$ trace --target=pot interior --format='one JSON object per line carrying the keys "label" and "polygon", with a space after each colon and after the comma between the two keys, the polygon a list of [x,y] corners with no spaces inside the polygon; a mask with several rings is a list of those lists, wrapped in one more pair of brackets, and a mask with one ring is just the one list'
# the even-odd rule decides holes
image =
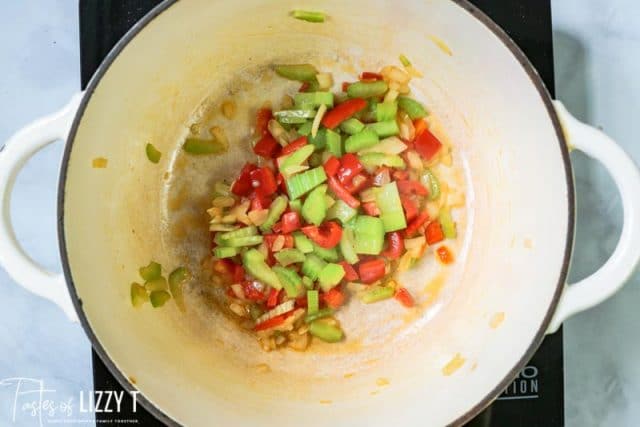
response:
{"label": "pot interior", "polygon": [[[294,20],[287,14],[300,3],[245,1],[241,7],[231,2],[190,0],[168,6],[133,37],[91,85],[86,106],[70,144],[62,209],[66,255],[74,288],[95,341],[117,370],[167,415],[186,425],[272,423],[324,425],[328,410],[335,425],[420,424],[443,425],[486,403],[540,336],[564,279],[569,217],[567,173],[558,133],[541,95],[526,70],[500,39],[464,7],[448,0],[388,2],[377,0],[366,2],[308,1],[303,8],[326,11],[330,19],[321,25]],[[412,81],[412,94],[427,105],[436,134],[453,147],[453,166],[441,172],[448,184],[464,193],[464,204],[457,212],[459,238],[451,244],[457,259],[454,267],[443,267],[430,255],[400,279],[417,297],[419,308],[409,312],[392,300],[367,308],[354,299],[339,317],[349,337],[343,344],[314,344],[306,353],[283,350],[267,353],[219,309],[217,294],[202,264],[209,250],[206,212],[215,180],[234,178],[246,160],[255,159],[250,149],[254,113],[266,100],[277,106],[284,91],[295,92],[297,85],[274,76],[269,64],[308,62],[333,73],[337,83],[356,80],[358,72],[396,63],[401,52],[426,76]],[[167,273],[177,266],[188,266],[195,276],[186,293],[188,313],[182,313],[171,303],[160,309],[133,309],[129,301],[129,283],[138,280],[137,269],[153,259],[161,263]],[[221,126],[230,141],[230,151],[222,157],[187,157],[179,147],[194,124]],[[232,121],[219,114],[220,102],[230,99],[236,103],[238,112]],[[164,153],[159,164],[149,163],[143,151],[148,142]],[[109,160],[106,169],[92,169],[92,160],[99,157]]]}

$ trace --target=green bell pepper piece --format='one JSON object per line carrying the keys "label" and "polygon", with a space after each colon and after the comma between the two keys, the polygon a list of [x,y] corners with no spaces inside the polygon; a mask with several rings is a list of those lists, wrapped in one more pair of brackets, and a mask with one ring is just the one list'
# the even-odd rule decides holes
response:
{"label": "green bell pepper piece", "polygon": [[133,307],[138,307],[142,306],[145,302],[149,301],[149,297],[146,290],[144,286],[134,282],[131,284],[130,291],[130,296]]}
{"label": "green bell pepper piece", "polygon": [[177,267],[174,271],[170,273],[168,280],[171,294],[178,307],[181,311],[185,311],[186,307],[185,309],[183,294],[183,289],[185,284],[191,277],[191,273],[187,268],[183,267]]}
{"label": "green bell pepper piece", "polygon": [[157,290],[159,291],[152,291],[149,296],[150,301],[152,306],[156,308],[163,306],[171,297],[171,296],[167,291],[161,290]]}
{"label": "green bell pepper piece", "polygon": [[148,160],[155,164],[159,163],[160,159],[161,159],[162,153],[158,150],[156,148],[153,144],[147,143],[145,149]]}

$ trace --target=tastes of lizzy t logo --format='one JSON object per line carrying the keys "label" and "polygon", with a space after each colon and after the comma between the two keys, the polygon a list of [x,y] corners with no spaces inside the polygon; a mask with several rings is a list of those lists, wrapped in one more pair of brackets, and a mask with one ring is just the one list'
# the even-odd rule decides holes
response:
{"label": "tastes of lizzy t logo", "polygon": [[[0,399],[9,399],[9,414],[0,414],[4,420],[9,420],[14,423],[20,422],[22,425],[26,417],[33,419],[35,425],[39,425],[59,423],[67,424],[74,423],[86,423],[95,419],[95,413],[120,413],[124,396],[124,391],[80,391],[76,399],[72,396],[61,397],[56,395],[56,390],[46,387],[43,380],[21,377],[0,379]],[[133,414],[137,409],[137,397],[138,391],[131,391]],[[137,422],[137,420],[123,420],[123,422]],[[3,404],[0,408],[6,408]]]}

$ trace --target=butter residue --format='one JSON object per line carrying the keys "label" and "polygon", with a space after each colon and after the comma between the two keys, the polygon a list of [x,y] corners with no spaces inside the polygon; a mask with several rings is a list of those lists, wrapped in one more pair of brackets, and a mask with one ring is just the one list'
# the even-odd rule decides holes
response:
{"label": "butter residue", "polygon": [[381,377],[376,380],[376,385],[380,386],[380,387],[389,385],[390,381],[386,378]]}
{"label": "butter residue", "polygon": [[434,35],[430,35],[429,38],[441,51],[450,56],[454,55],[453,54],[452,51],[449,47],[443,40],[438,37]]}
{"label": "butter residue", "polygon": [[450,376],[463,366],[466,361],[466,359],[459,354],[461,353],[457,353],[442,369],[442,374],[446,376]]}
{"label": "butter residue", "polygon": [[97,157],[92,160],[92,167],[98,169],[106,168],[108,165],[108,159],[107,159],[103,157]]}
{"label": "butter residue", "polygon": [[490,320],[489,325],[492,329],[495,329],[501,325],[504,320],[505,316],[505,312],[498,312],[494,314]]}

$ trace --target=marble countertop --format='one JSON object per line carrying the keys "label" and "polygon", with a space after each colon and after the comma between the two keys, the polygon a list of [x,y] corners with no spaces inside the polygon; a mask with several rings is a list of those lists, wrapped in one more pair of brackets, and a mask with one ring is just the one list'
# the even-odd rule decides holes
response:
{"label": "marble countertop", "polygon": [[[581,119],[604,130],[615,139],[640,163],[640,121],[636,118],[640,107],[640,3],[636,0],[553,0],[554,38],[557,96]],[[636,274],[622,291],[598,307],[577,315],[565,323],[566,426],[635,426],[640,418],[640,342],[637,331],[640,320],[640,274]],[[37,2],[0,1],[0,62],[3,71],[0,86],[0,141],[7,139],[12,132],[30,121],[63,105],[79,88],[78,12],[76,2],[65,0],[41,0]],[[77,396],[79,390],[91,390],[90,345],[79,325],[70,323],[59,308],[21,289],[0,270],[0,378],[19,377],[40,379],[61,395]],[[577,184],[578,215],[577,232],[571,277],[575,281],[595,271],[614,249],[621,227],[621,203],[610,178],[601,166],[579,154],[572,154]],[[27,252],[49,269],[59,270],[55,223],[55,198],[58,167],[63,145],[57,142],[37,154],[27,165],[17,180],[11,211],[17,234]],[[0,384],[0,425],[12,425],[12,393]],[[13,425],[35,426],[33,419],[18,416]]]}

